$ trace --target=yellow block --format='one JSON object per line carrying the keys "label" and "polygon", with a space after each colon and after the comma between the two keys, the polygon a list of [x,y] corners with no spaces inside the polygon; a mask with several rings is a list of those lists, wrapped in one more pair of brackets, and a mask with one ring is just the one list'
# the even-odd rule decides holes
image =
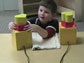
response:
{"label": "yellow block", "polygon": [[76,27],[74,28],[63,28],[65,27],[61,26],[61,23],[59,23],[59,39],[61,44],[64,45],[66,45],[69,41],[69,44],[76,44],[76,41],[77,37],[76,39],[77,32]]}
{"label": "yellow block", "polygon": [[23,49],[23,45],[25,48],[29,48],[32,47],[32,33],[31,32],[23,31],[19,31],[13,30],[12,33],[12,38],[14,46],[17,50],[19,50]]}
{"label": "yellow block", "polygon": [[64,21],[65,21],[65,16],[66,12],[61,12],[61,20]]}
{"label": "yellow block", "polygon": [[73,22],[73,16],[72,12],[68,12],[67,14],[66,12],[65,18],[65,22],[69,23]]}
{"label": "yellow block", "polygon": [[61,13],[61,17],[62,21],[64,21],[68,23],[74,22],[73,21],[73,13],[70,11],[66,11],[68,12],[63,12]]}
{"label": "yellow block", "polygon": [[27,19],[26,16],[28,15],[24,14],[19,14],[15,16],[15,24],[21,24],[19,25],[23,24],[26,24]]}

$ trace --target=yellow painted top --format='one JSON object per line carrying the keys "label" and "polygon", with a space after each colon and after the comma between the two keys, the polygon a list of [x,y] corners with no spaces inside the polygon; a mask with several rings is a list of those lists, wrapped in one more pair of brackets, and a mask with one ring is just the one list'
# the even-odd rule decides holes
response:
{"label": "yellow painted top", "polygon": [[15,24],[26,24],[27,19],[26,16],[28,15],[24,14],[19,14],[15,16]]}
{"label": "yellow painted top", "polygon": [[68,12],[63,12],[61,13],[61,17],[62,21],[64,21],[68,23],[74,22],[73,21],[73,13],[70,11],[66,11]]}
{"label": "yellow painted top", "polygon": [[62,22],[63,21],[65,21],[65,16],[66,12],[62,12],[61,15]]}

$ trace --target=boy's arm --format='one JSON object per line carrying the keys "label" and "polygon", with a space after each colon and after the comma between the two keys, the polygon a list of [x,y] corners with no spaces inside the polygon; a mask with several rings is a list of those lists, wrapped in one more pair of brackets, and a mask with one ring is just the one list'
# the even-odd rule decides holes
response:
{"label": "boy's arm", "polygon": [[36,31],[37,32],[41,35],[39,36],[42,36],[42,38],[47,38],[48,37],[48,33],[47,30],[44,29],[39,26],[38,27]]}
{"label": "boy's arm", "polygon": [[30,26],[32,29],[32,31],[38,32],[40,36],[42,36],[44,38],[48,38],[52,37],[55,33],[55,30],[51,28],[44,29],[39,26],[35,24],[30,24]]}
{"label": "boy's arm", "polygon": [[35,24],[30,24],[30,27],[29,28],[33,30],[31,31],[34,31],[38,33],[39,33],[39,35],[43,37],[44,38],[45,38],[49,35],[48,34],[47,30],[46,30]]}

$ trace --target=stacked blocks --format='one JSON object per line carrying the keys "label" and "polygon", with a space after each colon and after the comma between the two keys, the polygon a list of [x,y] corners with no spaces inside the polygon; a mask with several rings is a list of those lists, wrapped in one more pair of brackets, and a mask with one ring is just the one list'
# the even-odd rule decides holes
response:
{"label": "stacked blocks", "polygon": [[61,17],[62,21],[61,25],[65,27],[72,27],[74,25],[73,18],[73,13],[71,12],[62,12],[62,19]]}
{"label": "stacked blocks", "polygon": [[62,45],[64,45],[68,44],[69,41],[69,44],[76,44],[76,33],[77,35],[76,25],[74,24],[73,17],[73,13],[71,12],[63,12],[61,13],[62,15],[61,14],[62,19],[61,17],[62,20],[59,24],[59,38]]}
{"label": "stacked blocks", "polygon": [[[17,50],[20,50],[24,48],[22,47],[28,48],[32,47],[32,32],[29,32],[21,30],[15,29],[17,30],[12,30],[12,38],[14,46]],[[26,15],[24,14],[18,14],[20,15],[16,15],[15,18],[15,24],[19,24],[20,25],[21,23],[21,25],[26,24]],[[24,24],[22,24],[22,23],[23,23]]]}
{"label": "stacked blocks", "polygon": [[20,31],[24,31],[24,27],[27,23],[26,20],[27,22],[26,15],[27,14],[18,14],[20,15],[16,15],[15,18],[16,30]]}

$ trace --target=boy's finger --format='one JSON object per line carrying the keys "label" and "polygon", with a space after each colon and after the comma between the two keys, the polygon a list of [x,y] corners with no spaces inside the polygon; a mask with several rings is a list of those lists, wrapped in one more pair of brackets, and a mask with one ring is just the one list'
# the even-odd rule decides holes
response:
{"label": "boy's finger", "polygon": [[27,30],[29,28],[24,28],[24,30]]}
{"label": "boy's finger", "polygon": [[28,29],[25,31],[32,31],[32,28]]}
{"label": "boy's finger", "polygon": [[29,27],[29,25],[25,25],[24,27]]}

